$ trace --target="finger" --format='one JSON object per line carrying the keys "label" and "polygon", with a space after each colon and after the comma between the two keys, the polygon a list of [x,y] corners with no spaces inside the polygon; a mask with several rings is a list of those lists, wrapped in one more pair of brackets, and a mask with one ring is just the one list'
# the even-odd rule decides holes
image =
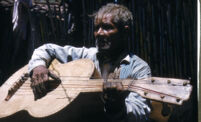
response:
{"label": "finger", "polygon": [[40,86],[40,82],[43,82],[41,80],[41,76],[40,78],[39,74],[33,74],[31,80],[32,84],[31,82],[31,87],[34,95],[34,99],[37,100],[39,97],[41,93],[42,95],[42,92]]}
{"label": "finger", "polygon": [[115,82],[111,82],[111,87],[109,88],[114,89],[118,88],[117,87],[117,84]]}
{"label": "finger", "polygon": [[40,77],[37,75],[37,82],[35,82],[35,88],[37,93],[41,94],[42,92],[40,86],[41,81],[42,82]]}
{"label": "finger", "polygon": [[52,72],[50,71],[49,70],[48,75],[55,80],[60,81],[61,81],[59,77]]}
{"label": "finger", "polygon": [[35,87],[37,94],[42,94],[41,88],[40,87],[38,83]]}
{"label": "finger", "polygon": [[32,87],[32,89],[34,96],[34,100],[37,100],[38,96],[38,94],[35,87]]}
{"label": "finger", "polygon": [[39,81],[38,75],[34,75],[32,79],[31,80],[32,84],[31,82],[31,87],[33,90],[34,94],[37,94],[37,90],[39,92],[41,92],[39,88],[38,89]]}
{"label": "finger", "polygon": [[38,79],[38,83],[36,88],[40,95],[42,95],[46,93],[46,88],[44,82],[46,82],[44,79],[44,74],[40,74],[42,75],[39,75]]}
{"label": "finger", "polygon": [[39,90],[40,94],[45,94],[46,93],[46,89],[44,85],[44,83],[40,83],[38,84],[38,88],[40,91]]}
{"label": "finger", "polygon": [[48,81],[48,74],[44,74],[43,80],[44,82]]}
{"label": "finger", "polygon": [[39,86],[41,88],[42,92],[46,92],[46,88],[44,83],[47,81],[44,77],[44,74],[41,74]]}
{"label": "finger", "polygon": [[122,82],[117,82],[116,87],[117,90],[121,91],[125,90],[124,89]]}
{"label": "finger", "polygon": [[39,75],[37,74],[36,73],[33,77],[34,86],[36,86],[39,82]]}
{"label": "finger", "polygon": [[32,89],[35,85],[35,78],[31,78],[31,87]]}
{"label": "finger", "polygon": [[31,82],[38,82],[36,81],[37,79],[37,78],[36,74],[33,74],[31,78]]}
{"label": "finger", "polygon": [[111,88],[111,82],[104,82],[103,85],[103,90],[109,90],[107,89]]}

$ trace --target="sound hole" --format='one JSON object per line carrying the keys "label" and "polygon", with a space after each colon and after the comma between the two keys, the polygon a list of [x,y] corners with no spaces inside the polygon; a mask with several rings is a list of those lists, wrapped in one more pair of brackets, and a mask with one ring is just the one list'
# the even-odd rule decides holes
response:
{"label": "sound hole", "polygon": [[60,85],[61,81],[59,80],[50,80],[44,83],[46,90],[42,92],[38,92],[34,93],[34,98],[35,100],[39,99],[43,97],[48,93],[52,91],[58,87]]}

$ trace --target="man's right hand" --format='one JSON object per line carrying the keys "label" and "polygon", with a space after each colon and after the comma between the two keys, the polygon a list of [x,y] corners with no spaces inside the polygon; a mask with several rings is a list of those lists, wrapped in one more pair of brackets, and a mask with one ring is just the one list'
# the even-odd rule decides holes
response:
{"label": "man's right hand", "polygon": [[31,87],[33,91],[35,99],[35,100],[45,95],[47,91],[44,83],[47,81],[48,81],[49,74],[50,74],[48,69],[47,68],[47,67],[41,65],[39,66],[38,66],[32,70],[31,83]]}

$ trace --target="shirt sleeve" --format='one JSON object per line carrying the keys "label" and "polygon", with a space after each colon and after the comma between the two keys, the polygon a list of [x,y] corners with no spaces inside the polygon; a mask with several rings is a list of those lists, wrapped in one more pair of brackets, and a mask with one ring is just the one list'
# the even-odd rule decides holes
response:
{"label": "shirt sleeve", "polygon": [[128,122],[147,122],[149,120],[149,116],[151,111],[150,106],[150,101],[142,97],[138,94],[134,92],[131,92],[125,100],[125,104],[127,109],[127,118]]}
{"label": "shirt sleeve", "polygon": [[29,62],[28,67],[28,71],[31,72],[33,68],[34,68],[40,65],[49,66],[52,60],[56,58],[58,60],[62,63],[64,63],[69,62],[69,61],[78,59],[83,58],[87,56],[89,51],[91,51],[87,48],[83,47],[79,48],[71,46],[64,46],[64,47],[53,44],[46,44],[34,50],[33,54]]}
{"label": "shirt sleeve", "polygon": [[134,60],[132,64],[132,70],[133,68],[132,72],[132,76],[131,77],[135,79],[141,79],[151,77],[151,70],[149,66],[145,61],[140,58],[136,56],[134,56]]}
{"label": "shirt sleeve", "polygon": [[[151,106],[150,102],[151,101],[142,97],[138,94],[134,92],[131,92],[127,97],[125,100],[125,102],[127,110],[127,118],[128,122],[147,122],[149,120],[149,116],[151,111],[150,106]],[[146,62],[139,58],[140,57],[135,56],[133,62],[131,62],[132,64],[132,75],[131,77],[135,79],[141,79],[149,77],[151,77],[151,70],[149,66]]]}

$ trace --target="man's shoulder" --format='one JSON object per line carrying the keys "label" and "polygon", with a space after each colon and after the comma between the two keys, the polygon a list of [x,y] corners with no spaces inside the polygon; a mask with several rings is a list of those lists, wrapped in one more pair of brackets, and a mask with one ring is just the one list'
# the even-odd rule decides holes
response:
{"label": "man's shoulder", "polygon": [[82,47],[92,51],[97,52],[97,48],[95,47]]}
{"label": "man's shoulder", "polygon": [[147,62],[142,59],[136,55],[135,54],[131,54],[130,57],[130,65],[132,70],[131,75],[131,77],[136,79],[140,79],[144,78],[152,76],[151,75],[151,70]]}
{"label": "man's shoulder", "polygon": [[90,48],[86,47],[83,46],[82,48],[83,48],[85,53],[92,55],[94,55],[98,52],[97,48],[93,47],[88,47]]}
{"label": "man's shoulder", "polygon": [[129,54],[130,58],[131,58],[131,62],[132,62],[137,65],[141,64],[145,66],[148,66],[148,63],[138,56],[134,54]]}

